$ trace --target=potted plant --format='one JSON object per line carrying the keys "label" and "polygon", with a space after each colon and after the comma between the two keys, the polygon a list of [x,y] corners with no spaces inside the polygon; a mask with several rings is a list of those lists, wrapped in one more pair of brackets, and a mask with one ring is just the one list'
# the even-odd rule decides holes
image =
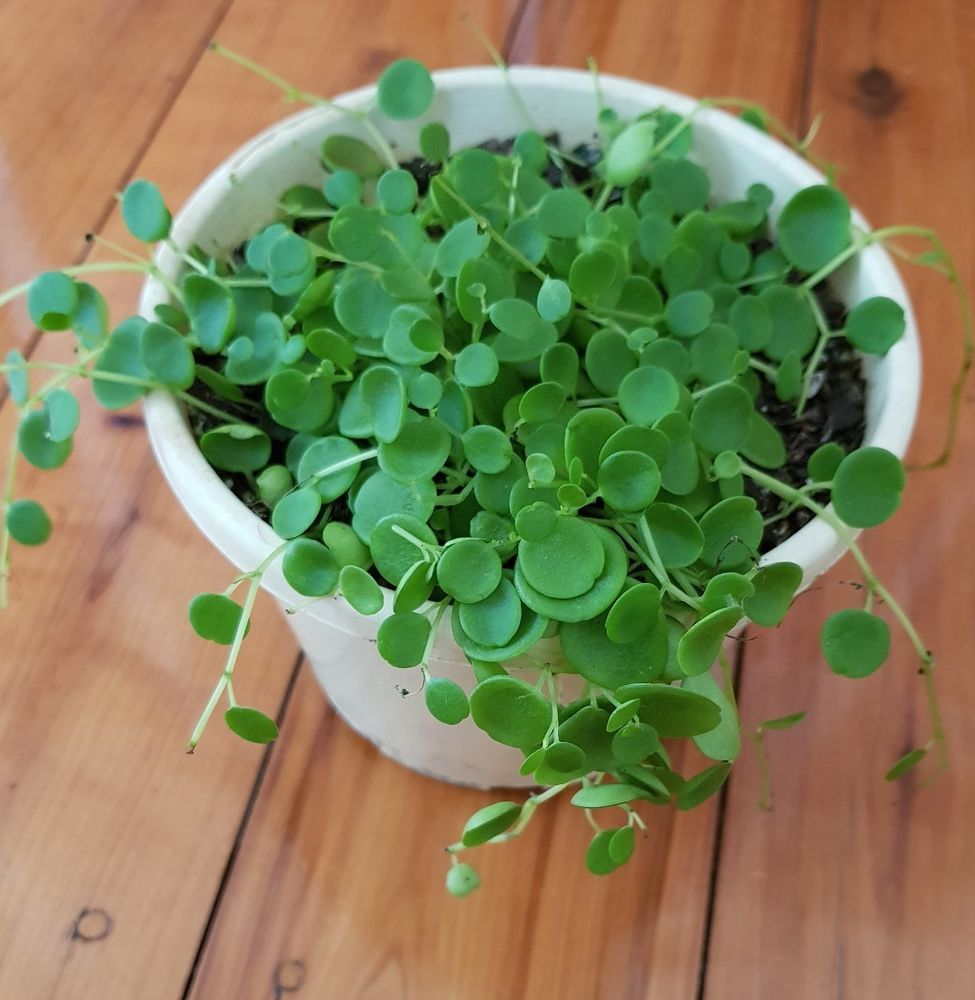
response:
{"label": "potted plant", "polygon": [[[197,524],[242,573],[225,591],[193,597],[188,619],[203,638],[229,647],[226,663],[189,742],[192,751],[216,710],[242,738],[267,743],[278,731],[266,714],[237,701],[236,667],[260,587],[278,599],[339,714],[394,758],[439,778],[482,786],[542,786],[525,802],[502,801],[475,814],[450,852],[449,890],[463,896],[478,884],[474,869],[458,860],[463,849],[516,836],[542,802],[566,792],[597,828],[586,859],[594,873],[614,871],[634,851],[639,802],[692,808],[721,788],[741,744],[725,642],[746,622],[774,628],[800,590],[848,550],[864,575],[858,606],[833,614],[822,626],[823,657],[838,675],[862,677],[882,665],[891,640],[881,603],[916,649],[931,711],[931,741],[893,764],[893,778],[944,745],[928,651],[905,612],[873,573],[854,536],[897,510],[919,387],[918,343],[909,301],[883,244],[908,235],[928,244],[916,259],[958,279],[935,234],[910,226],[871,231],[839,191],[800,155],[805,145],[760,111],[731,102],[699,102],[640,83],[555,69],[469,69],[431,75],[412,59],[393,63],[374,86],[328,101],[305,94],[242,57],[218,50],[313,107],[255,138],[204,182],[174,222],[156,186],[138,179],[122,194],[122,215],[135,238],[160,247],[153,262],[123,252],[118,268],[147,272],[139,314],[110,326],[100,293],[84,279],[102,263],[52,272],[0,296],[0,305],[23,295],[38,328],[75,331],[79,360],[48,374],[13,351],[2,366],[21,419],[5,485],[0,587],[6,588],[11,544],[41,544],[52,530],[43,507],[16,492],[16,458],[54,469],[69,458],[79,407],[67,384],[81,376],[109,410],[144,400],[150,440],[166,477]],[[712,763],[693,776],[675,773],[664,740],[690,738]],[[954,393],[946,460],[971,350],[966,328],[966,360]]]}

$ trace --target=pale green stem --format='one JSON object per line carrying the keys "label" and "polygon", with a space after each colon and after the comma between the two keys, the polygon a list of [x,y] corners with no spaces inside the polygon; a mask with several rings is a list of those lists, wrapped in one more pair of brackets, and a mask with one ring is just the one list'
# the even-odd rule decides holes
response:
{"label": "pale green stem", "polygon": [[276,548],[252,573],[248,574],[250,582],[232,644],[223,671],[199,720],[190,738],[188,752],[193,753],[211,717],[225,692],[232,682],[233,674],[264,573],[271,564],[286,548],[287,542]]}
{"label": "pale green stem", "polygon": [[[101,262],[89,263],[71,266],[60,269],[60,273],[73,277],[81,277],[93,274],[118,273],[150,273],[152,267],[147,264],[138,264],[124,262]],[[31,280],[12,287],[0,294],[0,307],[4,306],[27,293],[35,279]]]}
{"label": "pale green stem", "polygon": [[391,169],[396,169],[399,165],[395,155],[387,140],[368,116],[366,112],[350,109],[329,100],[302,90],[251,60],[230,50],[215,42],[211,42],[209,48],[214,52],[261,78],[281,91],[286,102],[298,102],[316,106],[328,107],[358,121],[377,145],[382,156]]}
{"label": "pale green stem", "polygon": [[890,592],[880,582],[848,527],[831,511],[804,494],[747,464],[742,462],[742,472],[763,488],[787,501],[797,501],[830,526],[856,561],[867,586],[879,599],[885,603],[911,643],[921,663],[920,671],[924,683],[932,730],[932,739],[938,746],[940,767],[943,771],[948,765],[947,748],[942,719],[933,677],[934,657],[922,640],[909,617]]}
{"label": "pale green stem", "polygon": [[804,289],[804,294],[812,312],[819,332],[819,337],[805,371],[795,413],[797,418],[802,416],[810,393],[812,380],[819,365],[829,342],[837,333],[831,330],[824,314],[814,293],[808,289]]}

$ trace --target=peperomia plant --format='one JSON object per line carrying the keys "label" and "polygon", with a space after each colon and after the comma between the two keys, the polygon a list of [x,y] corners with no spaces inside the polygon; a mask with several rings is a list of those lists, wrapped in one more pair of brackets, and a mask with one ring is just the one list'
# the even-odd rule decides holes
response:
{"label": "peperomia plant", "polygon": [[[116,248],[124,259],[47,273],[0,296],[0,305],[26,294],[29,315],[42,331],[74,330],[79,357],[70,366],[31,362],[13,350],[2,367],[21,420],[5,479],[0,598],[5,598],[11,542],[39,545],[52,531],[44,509],[15,490],[16,459],[50,470],[68,460],[81,409],[67,384],[86,377],[103,407],[120,409],[161,388],[186,404],[204,457],[282,539],[272,556],[220,592],[191,600],[188,619],[200,637],[230,647],[226,664],[189,743],[194,749],[214,711],[224,703],[227,726],[249,741],[268,742],[278,734],[273,720],[235,698],[235,669],[262,577],[275,560],[305,605],[339,594],[363,616],[384,610],[383,586],[392,589],[392,610],[378,626],[378,651],[395,668],[420,668],[428,711],[445,725],[472,720],[493,739],[523,752],[522,772],[546,788],[523,803],[503,801],[476,812],[450,851],[449,891],[464,896],[479,883],[460,851],[518,835],[540,804],[567,790],[596,830],[585,861],[599,875],[623,865],[635,849],[639,802],[691,808],[721,789],[742,742],[724,639],[743,622],[775,628],[803,583],[799,565],[759,560],[774,541],[816,515],[837,531],[864,575],[856,605],[827,618],[821,645],[828,667],[844,677],[866,677],[884,662],[891,642],[883,604],[917,652],[931,714],[931,739],[890,768],[899,777],[933,747],[946,762],[930,652],[855,542],[854,530],[879,525],[897,510],[906,477],[899,459],[881,448],[862,447],[863,389],[856,352],[883,356],[905,332],[904,309],[880,296],[845,310],[827,285],[836,268],[875,242],[944,273],[958,291],[964,311],[965,359],[954,393],[943,464],[951,448],[971,346],[971,316],[951,260],[933,232],[903,225],[866,233],[852,225],[849,202],[835,186],[820,183],[795,194],[770,226],[771,191],[755,182],[740,200],[714,205],[708,171],[692,158],[693,117],[654,107],[630,122],[603,105],[592,144],[569,150],[533,125],[478,148],[454,150],[444,125],[429,121],[418,130],[419,157],[402,164],[371,118],[349,110],[371,139],[332,134],[322,143],[322,183],[281,192],[278,216],[225,259],[172,243],[170,213],[155,185],[138,179],[121,196],[128,231],[146,244],[169,243],[186,265],[179,283],[166,280],[153,263]],[[142,271],[166,283],[171,299],[149,319],[134,315],[111,327],[103,297],[85,278],[109,270]],[[425,115],[434,95],[434,82],[421,63],[401,59],[381,74],[376,99],[380,114],[401,121]],[[859,408],[843,443],[822,436],[804,451],[791,439],[837,372],[853,385]],[[435,639],[447,627],[471,663],[471,691],[428,670]],[[689,777],[675,772],[664,740],[690,739],[714,764]],[[731,108],[803,150],[805,145],[758,109],[730,99],[700,104]],[[330,106],[232,52],[214,47],[298,100]],[[751,733],[764,762],[764,732],[799,722],[799,714],[762,723]],[[891,239],[919,237],[928,249],[913,256]],[[50,380],[32,388],[31,377],[46,369]]]}

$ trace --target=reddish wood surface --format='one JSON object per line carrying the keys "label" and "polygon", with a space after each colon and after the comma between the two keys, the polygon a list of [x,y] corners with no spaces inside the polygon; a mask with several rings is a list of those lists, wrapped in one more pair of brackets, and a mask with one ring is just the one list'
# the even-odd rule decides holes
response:
{"label": "reddish wood surface", "polygon": [[[786,628],[747,646],[742,709],[747,721],[809,708],[803,727],[772,736],[774,811],[756,811],[754,762],[746,748],[722,813],[717,803],[687,815],[654,810],[649,835],[624,873],[596,881],[581,866],[588,828],[566,804],[542,811],[519,843],[481,852],[482,890],[463,903],[443,895],[441,850],[486,795],[440,785],[391,764],[334,718],[306,670],[299,671],[265,775],[262,755],[215,727],[195,757],[181,754],[186,734],[219,671],[220,650],[203,648],[181,623],[187,599],[198,589],[222,586],[230,571],[183,515],[155,469],[138,418],[111,419],[86,400],[76,456],[57,474],[21,473],[23,490],[49,505],[58,525],[57,547],[17,554],[13,607],[0,622],[0,997],[226,1000],[289,996],[387,998],[750,998],[884,997],[953,1000],[971,995],[973,912],[966,883],[975,859],[966,826],[975,810],[975,763],[962,738],[975,701],[969,613],[975,590],[964,544],[969,463],[911,480],[902,514],[868,541],[868,550],[938,652],[954,771],[930,790],[881,782],[887,764],[924,734],[922,692],[905,647],[879,675],[857,684],[831,677],[818,656],[815,627],[825,610],[847,599],[848,566],[800,603]],[[237,144],[287,111],[264,85],[201,53],[211,34],[326,95],[366,82],[391,58],[406,52],[438,66],[485,61],[450,0],[126,3],[121,0],[60,0],[41,7],[12,2],[0,9],[1,285],[79,256],[85,228],[124,238],[111,208],[112,192],[133,175],[153,176],[176,206]],[[579,65],[592,53],[602,68],[698,94],[746,94],[797,125],[809,109],[828,111],[820,150],[847,165],[844,184],[874,222],[921,221],[943,232],[973,285],[971,103],[975,14],[963,0],[917,4],[680,0],[482,0],[464,9],[515,61]],[[926,345],[925,409],[914,451],[920,456],[937,449],[955,346],[956,315],[938,278],[910,277]],[[285,701],[297,651],[271,602],[262,602],[241,670],[246,699],[273,712]],[[107,283],[117,313],[133,308],[135,282]],[[35,357],[66,360],[68,338],[46,337]],[[24,342],[28,326],[8,318],[1,346]],[[0,409],[0,441],[9,435],[14,414]]]}

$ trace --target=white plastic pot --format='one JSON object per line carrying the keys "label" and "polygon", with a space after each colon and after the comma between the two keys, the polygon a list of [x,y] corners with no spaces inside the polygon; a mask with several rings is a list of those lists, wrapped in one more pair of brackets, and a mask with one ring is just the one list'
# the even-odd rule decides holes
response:
{"label": "white plastic pot", "polygon": [[[452,728],[431,719],[420,696],[403,697],[403,688],[416,693],[422,684],[418,670],[398,671],[379,658],[375,644],[376,629],[392,603],[388,591],[384,613],[366,619],[337,597],[320,602],[287,618],[337,713],[382,751],[411,769],[448,781],[480,787],[527,785],[531,780],[519,777],[520,753],[495,744],[469,720]],[[276,199],[283,190],[297,183],[319,184],[323,174],[318,153],[324,136],[336,132],[365,135],[354,121],[330,109],[314,109],[292,116],[247,143],[204,182],[174,221],[173,235],[178,246],[199,245],[212,254],[225,254],[274,218]],[[243,572],[255,568],[281,542],[269,526],[247,509],[224,485],[199,452],[181,407],[167,394],[155,393],[146,400],[145,411],[151,443],[163,472],[185,509],[216,547]],[[849,306],[872,295],[884,294],[902,303],[907,315],[906,336],[882,359],[868,359],[864,368],[869,385],[866,442],[903,455],[913,426],[919,393],[920,365],[915,321],[904,286],[888,255],[878,247],[868,248],[831,280],[837,292]],[[824,181],[821,174],[784,146],[727,114],[711,110],[699,113],[694,120],[694,157],[709,170],[715,203],[742,196],[750,184],[761,180],[774,191],[773,215],[797,189]],[[474,68],[435,73],[437,96],[428,117],[446,124],[455,149],[516,134],[527,126],[522,112],[498,69]],[[512,69],[510,77],[536,128],[543,132],[557,131],[567,146],[591,139],[598,106],[590,76],[580,71],[528,67]],[[764,562],[791,560],[804,568],[804,586],[831,566],[844,551],[831,528],[817,519],[764,557]],[[606,102],[626,118],[661,105],[685,115],[696,106],[690,97],[629,80],[603,75],[601,83]],[[429,665],[432,674],[451,678],[470,690],[471,669],[446,628],[442,628]],[[398,124],[377,117],[377,123],[404,159],[417,154],[415,123]],[[263,584],[285,608],[300,600],[273,565]],[[149,280],[139,306],[146,318],[168,294],[156,280]],[[368,109],[374,104],[374,87],[345,94],[335,100],[352,109]],[[172,279],[182,272],[178,257],[165,247],[158,258],[161,270]],[[558,655],[557,641],[543,639],[542,658]],[[868,228],[864,218],[855,216],[857,226]]]}

